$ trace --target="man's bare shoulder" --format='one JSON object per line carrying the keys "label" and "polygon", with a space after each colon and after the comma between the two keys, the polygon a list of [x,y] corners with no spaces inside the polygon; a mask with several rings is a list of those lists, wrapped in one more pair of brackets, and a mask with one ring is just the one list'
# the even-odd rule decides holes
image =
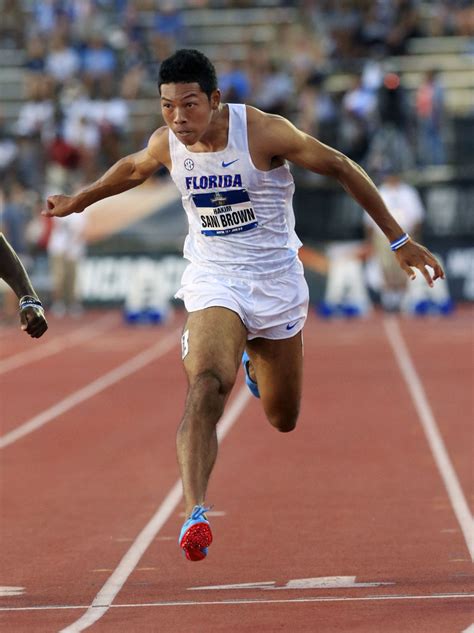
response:
{"label": "man's bare shoulder", "polygon": [[272,156],[282,154],[299,139],[301,132],[287,119],[279,115],[264,112],[252,106],[246,106],[247,110],[247,124],[249,137],[256,146],[260,149],[266,149]]}
{"label": "man's bare shoulder", "polygon": [[147,148],[149,153],[162,163],[167,166],[170,161],[169,138],[169,128],[166,126],[162,126],[154,131],[150,137]]}
{"label": "man's bare shoulder", "polygon": [[253,106],[246,105],[247,119],[247,124],[252,127],[256,126],[257,127],[269,125],[269,124],[273,126],[284,125],[289,123],[283,116],[277,115],[265,112]]}
{"label": "man's bare shoulder", "polygon": [[150,137],[148,144],[148,147],[153,150],[161,150],[165,149],[169,150],[169,128],[166,126],[162,126],[154,131]]}

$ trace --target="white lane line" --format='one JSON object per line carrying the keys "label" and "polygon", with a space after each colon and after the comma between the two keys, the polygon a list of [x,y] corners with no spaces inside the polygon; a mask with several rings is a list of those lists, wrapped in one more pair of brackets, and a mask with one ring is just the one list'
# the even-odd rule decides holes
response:
{"label": "white lane line", "polygon": [[474,561],[474,518],[471,513],[465,497],[450,459],[420,379],[417,373],[404,340],[397,320],[393,316],[384,318],[384,326],[387,337],[418,414],[422,426],[439,472],[444,483],[454,512],[463,533],[466,544],[472,560]]}
{"label": "white lane line", "polygon": [[[404,595],[362,596],[358,597],[348,596],[324,596],[272,599],[264,599],[260,598],[252,599],[234,599],[207,601],[196,600],[143,603],[136,603],[114,604],[110,605],[111,609],[143,608],[158,607],[203,606],[251,604],[255,605],[266,604],[279,604],[329,602],[388,602],[392,601],[445,600],[474,599],[474,593],[448,593],[444,594],[418,595]],[[45,606],[17,607],[0,607],[0,612],[5,611],[11,612],[30,611],[81,610],[88,607],[85,605],[49,605]],[[75,633],[84,629],[71,628],[73,624],[59,633]],[[470,627],[463,633],[472,633],[472,628]],[[100,610],[104,607],[96,607],[96,610]]]}
{"label": "white lane line", "polygon": [[107,388],[146,366],[169,351],[179,340],[180,329],[176,329],[154,345],[142,352],[80,389],[69,395],[54,405],[38,414],[13,430],[0,437],[0,449],[7,447],[30,433],[38,429],[77,405],[101,392]]}
{"label": "white lane line", "polygon": [[22,366],[58,353],[66,348],[76,345],[99,334],[117,320],[116,315],[107,314],[84,326],[72,331],[67,334],[56,338],[37,347],[32,347],[28,349],[0,360],[0,375]]}
{"label": "white lane line", "polygon": [[[177,480],[160,506],[126,553],[113,573],[106,582],[94,599],[87,611],[76,621],[59,632],[62,633],[80,633],[100,619],[112,605],[113,601],[144,554],[163,526],[175,510],[182,498],[182,488],[181,481]],[[243,386],[224,414],[219,424],[218,433],[219,440],[222,440],[236,421],[246,405],[250,397],[247,387]]]}
{"label": "white lane line", "polygon": [[226,585],[214,585],[189,587],[187,591],[211,591],[222,590],[226,591],[233,590],[238,590],[259,589],[267,591],[279,591],[311,589],[336,589],[361,588],[393,585],[396,583],[390,582],[356,582],[356,576],[336,576],[332,577],[321,577],[297,579],[289,580],[285,585],[277,586],[276,581],[269,581],[249,583],[242,583]]}
{"label": "white lane line", "polygon": [[25,589],[24,587],[12,586],[0,586],[0,597],[7,597],[20,595],[24,594]]}

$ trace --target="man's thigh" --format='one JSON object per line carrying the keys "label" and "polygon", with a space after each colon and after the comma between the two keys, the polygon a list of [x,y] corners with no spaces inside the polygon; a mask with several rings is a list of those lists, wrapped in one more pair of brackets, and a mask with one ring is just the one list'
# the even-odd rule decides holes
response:
{"label": "man's thigh", "polygon": [[303,354],[302,331],[290,338],[277,340],[258,338],[247,341],[246,347],[255,372],[262,404],[266,413],[270,414],[280,410],[298,410],[302,391],[303,363]]}
{"label": "man's thigh", "polygon": [[237,313],[229,309],[221,307],[211,307],[190,313],[183,331],[182,340],[182,356],[186,372],[190,381],[194,378],[206,372],[210,372],[227,384],[234,383],[245,344],[247,332],[240,318]]}

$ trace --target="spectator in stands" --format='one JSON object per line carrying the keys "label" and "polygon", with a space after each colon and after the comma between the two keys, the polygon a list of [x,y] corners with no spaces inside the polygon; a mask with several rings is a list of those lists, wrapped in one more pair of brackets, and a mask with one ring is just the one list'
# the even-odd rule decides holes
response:
{"label": "spectator in stands", "polygon": [[66,222],[59,221],[54,219],[47,247],[50,265],[50,270],[52,278],[52,292],[53,302],[50,311],[59,318],[64,316],[68,313],[72,316],[80,316],[83,312],[78,290],[78,272],[80,263],[85,254],[86,244],[84,235],[86,218],[81,214],[73,214],[68,217]]}
{"label": "spectator in stands", "polygon": [[56,14],[56,0],[33,0],[32,5],[32,14],[35,30],[41,34],[49,35],[55,29],[57,15]]}
{"label": "spectator in stands", "polygon": [[27,186],[38,191],[42,188],[45,164],[44,159],[44,147],[54,138],[56,106],[51,94],[51,84],[47,81],[42,81],[35,85],[30,97],[21,106],[15,126],[17,148],[16,167],[18,175]]}
{"label": "spectator in stands", "polygon": [[0,32],[0,42],[3,47],[13,49],[22,47],[24,42],[25,30],[25,15],[21,3],[16,0],[3,0],[1,7]]}
{"label": "spectator in stands", "polygon": [[140,96],[142,82],[146,76],[146,69],[148,60],[146,50],[141,41],[137,40],[128,40],[126,55],[124,56],[122,68],[123,76],[121,81],[120,92],[121,97],[127,100],[135,99]]}
{"label": "spectator in stands", "polygon": [[155,14],[153,29],[156,36],[160,37],[169,38],[175,45],[179,45],[183,41],[185,34],[185,26],[181,9],[171,0],[160,0],[157,4],[157,10]]}
{"label": "spectator in stands", "polygon": [[422,35],[420,27],[420,17],[417,0],[393,0],[393,4],[396,12],[393,18],[391,27],[386,38],[387,49],[389,54],[394,55],[402,55],[407,53],[407,43],[410,38]]}
{"label": "spectator in stands", "polygon": [[97,119],[94,115],[94,103],[89,94],[87,86],[78,81],[69,86],[64,93],[64,114],[63,137],[66,142],[77,149],[80,155],[80,162],[85,180],[90,180],[95,178],[100,161],[100,132]]}
{"label": "spectator in stands", "polygon": [[360,19],[359,7],[349,2],[336,3],[332,2],[326,10],[328,18],[326,23],[328,27],[328,32],[330,40],[330,54],[332,59],[345,60],[352,60],[355,50],[354,48],[356,35],[359,27]]}
{"label": "spectator in stands", "polygon": [[431,7],[431,18],[428,24],[429,29],[428,34],[431,36],[445,36],[454,35],[474,37],[474,7],[471,0],[439,0]]}
{"label": "spectator in stands", "polygon": [[101,151],[105,162],[105,166],[109,166],[115,162],[120,158],[121,152],[120,144],[123,137],[128,131],[129,125],[129,110],[127,102],[120,96],[115,94],[111,86],[107,84],[104,85],[98,84],[94,87],[96,92],[95,98],[92,102],[91,115],[95,121],[99,131]]}
{"label": "spectator in stands", "polygon": [[369,54],[372,49],[386,49],[386,42],[390,26],[387,19],[388,16],[384,15],[381,9],[380,3],[374,2],[365,7],[355,38],[356,45],[361,49],[361,54],[365,56]]}
{"label": "spectator in stands", "polygon": [[325,90],[324,83],[325,77],[318,73],[314,73],[307,81],[302,89],[298,104],[299,113],[298,118],[298,127],[307,133],[318,138],[321,142],[332,145],[337,143],[338,112],[334,101],[328,92]]}
{"label": "spectator in stands", "polygon": [[19,135],[24,136],[41,138],[44,141],[51,139],[54,133],[54,114],[55,110],[51,90],[51,85],[47,82],[43,82],[35,86],[28,98],[20,108],[16,125],[16,130]]}
{"label": "spectator in stands", "polygon": [[47,247],[52,228],[54,222],[52,218],[48,218],[41,214],[41,196],[38,195],[32,202],[32,213],[30,219],[27,224],[25,232],[25,238],[28,245],[28,249],[30,254],[33,259],[33,267],[36,268],[40,258],[42,259],[47,253]]}
{"label": "spectator in stands", "polygon": [[181,9],[171,0],[162,0],[156,3],[158,9],[155,13],[155,18],[151,37],[153,50],[158,60],[164,59],[169,54],[176,48],[180,46],[185,40],[185,26]]}
{"label": "spectator in stands", "polygon": [[324,46],[324,38],[316,36],[313,28],[306,23],[297,23],[280,27],[276,32],[274,48],[272,52],[272,57],[281,66],[287,66],[293,80],[296,90],[300,90],[314,74],[323,72],[327,62]]}
{"label": "spectator in stands", "polygon": [[255,106],[264,110],[270,113],[287,116],[289,111],[289,104],[294,92],[294,87],[292,79],[288,72],[282,66],[278,66],[275,61],[270,60],[261,68],[256,70],[253,75],[252,102]]}
{"label": "spectator in stands", "polygon": [[374,115],[377,103],[373,92],[365,87],[362,81],[362,76],[359,74],[354,76],[352,88],[347,91],[343,97],[342,102],[339,145],[342,151],[352,159],[358,162],[363,161],[368,148],[370,135],[374,128]]}
{"label": "spectator in stands", "polygon": [[15,162],[18,152],[17,144],[12,134],[8,132],[4,118],[0,110],[0,178],[2,182],[6,182],[9,175],[14,170]]}
{"label": "spectator in stands", "polygon": [[372,91],[365,86],[362,80],[362,75],[358,74],[353,76],[352,87],[343,95],[342,106],[344,111],[365,122],[368,124],[372,117],[376,108],[376,100]]}
{"label": "spectator in stands", "polygon": [[60,190],[66,193],[72,190],[74,186],[78,184],[79,178],[79,170],[81,159],[79,149],[64,139],[63,135],[58,129],[54,138],[47,148],[47,156],[46,185],[48,189],[56,190]]}
{"label": "spectator in stands", "polygon": [[[369,279],[375,279],[379,290],[381,303],[385,310],[392,312],[400,309],[407,286],[407,277],[396,264],[394,266],[392,253],[386,249],[386,243],[384,235],[368,214],[364,219],[367,230],[370,247],[373,254],[372,272],[369,268]],[[406,230],[414,240],[420,239],[420,232],[425,213],[421,199],[416,189],[402,180],[399,166],[394,163],[387,164],[382,183],[379,187],[379,192],[387,207],[395,219],[404,226]]]}
{"label": "spectator in stands", "polygon": [[387,169],[394,162],[404,171],[413,167],[415,162],[413,149],[409,142],[411,115],[407,97],[399,76],[394,72],[385,73],[382,84],[377,93],[377,103],[378,125],[370,141],[366,162],[368,170],[376,177]]}
{"label": "spectator in stands", "polygon": [[385,59],[383,48],[376,46],[370,50],[368,54],[364,59],[362,63],[362,73],[361,71],[362,82],[366,89],[375,94],[379,91],[382,85],[385,73],[385,69],[384,65]]}
{"label": "spectator in stands", "polygon": [[[67,10],[66,14],[67,20],[67,27],[71,40],[80,43],[85,43],[92,33],[108,33],[108,28],[111,22],[110,15],[105,12],[95,0],[67,0]],[[122,16],[115,16],[118,20]]]}
{"label": "spectator in stands", "polygon": [[129,0],[95,0],[95,4],[101,9],[105,11],[111,12],[114,14],[122,15],[127,9]]}
{"label": "spectator in stands", "polygon": [[117,68],[117,60],[114,52],[105,42],[104,38],[98,33],[94,33],[89,39],[85,49],[82,54],[82,76],[87,85],[91,85],[99,81],[102,85],[112,86],[115,72]]}
{"label": "spectator in stands", "polygon": [[25,238],[25,228],[29,218],[30,212],[27,191],[19,181],[14,180],[5,186],[5,198],[4,207],[2,215],[2,229],[12,247],[19,256],[27,257],[27,250]]}
{"label": "spectator in stands", "polygon": [[141,18],[141,12],[139,11],[137,2],[129,2],[123,12],[122,18],[120,22],[120,26],[123,30],[129,43],[139,42],[143,50],[147,48],[148,44],[147,40],[148,30]]}
{"label": "spectator in stands", "polygon": [[62,85],[75,76],[78,72],[80,68],[80,59],[78,54],[73,47],[69,45],[64,36],[60,33],[55,33],[51,38],[49,51],[46,57],[46,71],[52,77],[56,84]]}
{"label": "spectator in stands", "polygon": [[217,65],[217,69],[219,78],[219,82],[224,100],[232,102],[241,103],[248,99],[250,94],[250,80],[245,68],[241,62],[237,60],[227,59],[223,58]]}
{"label": "spectator in stands", "polygon": [[445,153],[443,137],[443,131],[445,115],[445,100],[444,89],[439,78],[439,73],[435,70],[429,70],[416,92],[416,116],[417,122],[418,156],[421,165],[441,165],[445,163]]}
{"label": "spectator in stands", "polygon": [[42,38],[38,35],[34,35],[28,39],[26,50],[26,58],[23,67],[25,68],[26,94],[30,94],[38,89],[38,85],[45,81],[46,53],[46,47]]}
{"label": "spectator in stands", "polygon": [[[15,172],[18,179],[29,189],[39,192],[43,190],[46,163],[45,152],[45,145],[39,136],[35,135],[31,136],[18,134],[15,138],[17,150],[15,162]],[[49,142],[49,135],[45,139],[45,143]]]}

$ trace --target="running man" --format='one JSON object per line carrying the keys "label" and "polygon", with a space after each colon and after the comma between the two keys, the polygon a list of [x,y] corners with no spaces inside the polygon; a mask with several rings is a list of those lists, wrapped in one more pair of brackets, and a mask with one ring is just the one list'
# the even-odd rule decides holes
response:
{"label": "running man", "polygon": [[48,327],[43,307],[34,289],[26,271],[18,256],[5,237],[1,232],[0,234],[0,276],[11,288],[15,293],[19,300],[19,306],[21,329],[26,332],[33,338],[39,338],[45,333]]}
{"label": "running man", "polygon": [[267,419],[278,431],[289,432],[295,428],[300,404],[302,381],[302,332],[308,310],[308,290],[298,252],[301,244],[295,232],[292,202],[294,183],[286,161],[338,180],[350,195],[368,212],[385,234],[403,270],[413,279],[417,268],[431,287],[435,279],[445,277],[442,268],[428,250],[410,239],[388,211],[370,178],[360,167],[345,156],[295,128],[288,120],[244,105],[221,103],[215,70],[208,58],[198,51],[181,49],[162,62],[158,79],[162,114],[166,125],[153,132],[146,149],[122,158],[95,183],[73,196],[55,195],[48,198],[46,215],[59,217],[84,211],[92,203],[141,184],[162,165],[168,168],[180,192],[190,226],[184,247],[184,256],[189,262],[176,297],[183,299],[188,315],[182,338],[182,356],[189,385],[183,417],[177,433],[177,454],[182,478],[186,518],[178,540],[188,560],[202,560],[213,538],[204,506],[207,486],[217,455],[216,427],[236,379],[242,357],[249,387],[261,400]]}

